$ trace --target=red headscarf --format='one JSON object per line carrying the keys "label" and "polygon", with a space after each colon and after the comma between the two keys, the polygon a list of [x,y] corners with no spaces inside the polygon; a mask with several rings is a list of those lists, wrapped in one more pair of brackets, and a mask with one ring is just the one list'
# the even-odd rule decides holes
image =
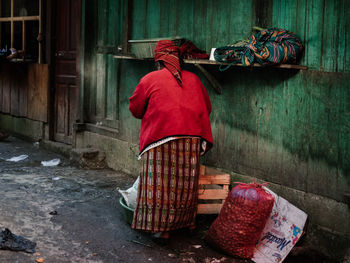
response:
{"label": "red headscarf", "polygon": [[176,79],[180,86],[182,85],[181,72],[180,64],[179,59],[179,47],[174,44],[171,40],[159,40],[155,48],[155,58],[154,56],[155,61],[163,61],[164,65],[172,74]]}

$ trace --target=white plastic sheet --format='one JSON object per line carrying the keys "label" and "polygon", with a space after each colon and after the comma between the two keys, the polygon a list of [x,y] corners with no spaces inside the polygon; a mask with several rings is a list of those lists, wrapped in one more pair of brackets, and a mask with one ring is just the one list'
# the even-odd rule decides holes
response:
{"label": "white plastic sheet", "polygon": [[41,165],[46,166],[56,166],[60,163],[60,159],[56,158],[58,159],[54,159],[47,161],[41,161]]}
{"label": "white plastic sheet", "polygon": [[275,202],[272,211],[263,231],[261,236],[257,242],[252,260],[257,263],[279,263],[283,261],[300,238],[303,232],[307,217],[307,214],[270,190],[266,188],[265,189],[274,196]]}
{"label": "white plastic sheet", "polygon": [[18,162],[23,160],[29,157],[27,156],[29,155],[19,155],[21,156],[16,156],[9,159],[6,159],[6,161],[14,162]]}

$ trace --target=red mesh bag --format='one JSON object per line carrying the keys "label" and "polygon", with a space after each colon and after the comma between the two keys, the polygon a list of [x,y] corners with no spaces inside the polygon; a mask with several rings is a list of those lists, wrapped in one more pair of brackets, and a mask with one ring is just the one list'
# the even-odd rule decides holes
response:
{"label": "red mesh bag", "polygon": [[255,245],[259,238],[262,232],[273,207],[274,201],[274,197],[262,188],[263,185],[255,183],[248,184],[238,183],[238,185],[234,187],[227,197],[218,217],[217,218],[210,227],[205,239],[208,242],[214,246],[231,255],[243,258],[252,258],[253,256]]}

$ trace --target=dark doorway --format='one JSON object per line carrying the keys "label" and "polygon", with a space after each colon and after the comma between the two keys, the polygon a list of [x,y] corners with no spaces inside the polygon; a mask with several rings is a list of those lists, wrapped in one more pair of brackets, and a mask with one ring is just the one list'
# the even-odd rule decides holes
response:
{"label": "dark doorway", "polygon": [[56,0],[56,27],[55,56],[55,70],[54,77],[55,81],[54,106],[54,140],[72,145],[73,124],[76,120],[79,101],[80,71],[79,51],[80,47],[81,21],[81,0]]}

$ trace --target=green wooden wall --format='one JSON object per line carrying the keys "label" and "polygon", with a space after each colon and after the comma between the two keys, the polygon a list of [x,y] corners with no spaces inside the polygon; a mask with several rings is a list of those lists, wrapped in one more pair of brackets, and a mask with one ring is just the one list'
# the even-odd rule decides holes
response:
{"label": "green wooden wall", "polygon": [[118,50],[118,46],[121,46],[123,17],[121,15],[123,12],[123,5],[122,1],[116,1],[112,0],[108,1],[83,1],[85,13],[83,18],[84,22],[83,36],[84,40],[83,47],[84,52],[83,61],[83,70],[82,74],[84,77],[84,99],[84,117],[86,122],[95,123],[113,128],[118,128],[119,112],[118,70],[120,62],[112,57]]}
{"label": "green wooden wall", "polygon": [[302,71],[265,68],[246,69],[235,67],[220,73],[217,66],[205,66],[223,86],[223,94],[217,95],[196,68],[186,66],[200,77],[207,88],[213,105],[213,112],[211,118],[215,145],[204,161],[209,165],[252,176],[296,189],[342,201],[344,192],[350,192],[350,54],[349,50],[350,36],[350,0],[218,0],[214,1],[206,0],[85,0],[84,61],[83,73],[84,77],[84,116],[86,122],[95,123],[119,130],[118,139],[138,144],[140,122],[132,117],[128,110],[128,100],[141,77],[154,69],[151,62],[119,60],[112,58],[118,51],[118,46],[125,48],[125,38],[134,39],[180,36],[190,39],[200,48],[206,50],[231,43],[249,36],[252,26],[268,27],[273,26],[288,29],[300,36],[305,46],[305,51],[301,64],[308,66],[309,70]]}

